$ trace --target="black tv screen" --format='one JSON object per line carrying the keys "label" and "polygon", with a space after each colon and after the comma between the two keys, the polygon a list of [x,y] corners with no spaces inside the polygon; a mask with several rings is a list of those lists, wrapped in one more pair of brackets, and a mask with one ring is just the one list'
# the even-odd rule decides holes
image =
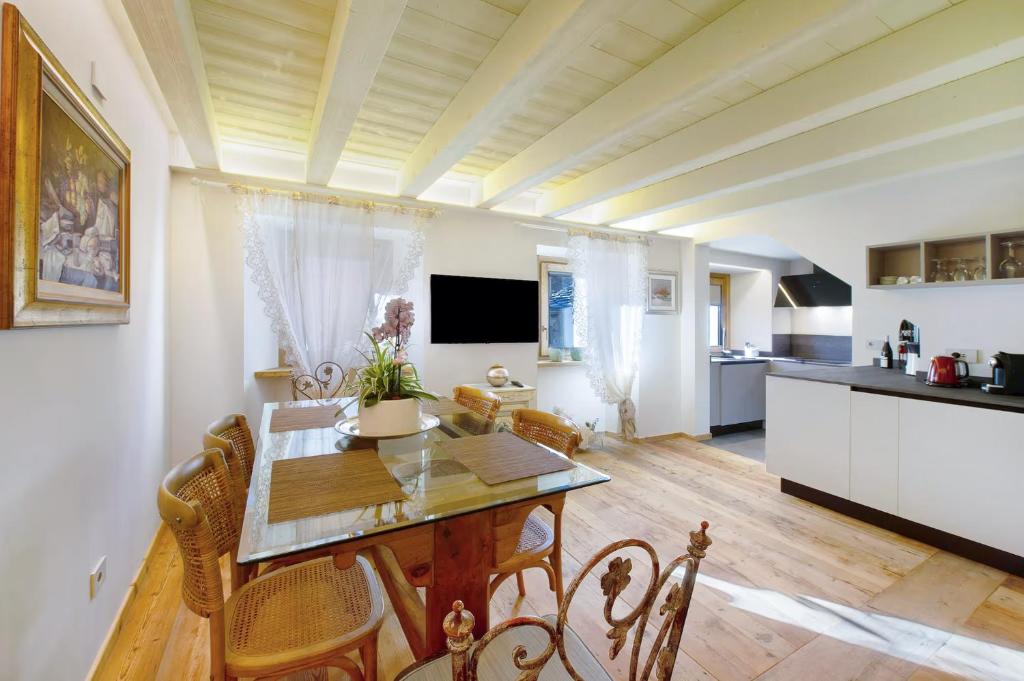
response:
{"label": "black tv screen", "polygon": [[430,281],[431,297],[431,342],[437,344],[490,343],[534,343],[539,341],[539,283],[535,281],[443,275],[433,274]]}

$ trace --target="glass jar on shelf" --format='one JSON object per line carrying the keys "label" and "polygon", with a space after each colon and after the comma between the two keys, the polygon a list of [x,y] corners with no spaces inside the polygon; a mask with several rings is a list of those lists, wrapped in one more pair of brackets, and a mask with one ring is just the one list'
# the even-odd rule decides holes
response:
{"label": "glass jar on shelf", "polygon": [[963,282],[971,279],[971,273],[968,268],[967,263],[968,258],[957,257],[959,258],[952,258],[952,280],[958,282]]}
{"label": "glass jar on shelf", "polygon": [[987,270],[984,257],[976,257],[970,259],[971,261],[970,265],[971,279],[977,281],[987,280]]}
{"label": "glass jar on shelf", "polygon": [[1002,278],[1015,278],[1024,276],[1024,264],[1016,257],[1015,248],[1020,246],[1024,246],[1024,241],[1020,240],[1010,240],[1001,242],[1001,246],[1007,249],[1007,257],[1000,262],[999,267],[999,276]]}

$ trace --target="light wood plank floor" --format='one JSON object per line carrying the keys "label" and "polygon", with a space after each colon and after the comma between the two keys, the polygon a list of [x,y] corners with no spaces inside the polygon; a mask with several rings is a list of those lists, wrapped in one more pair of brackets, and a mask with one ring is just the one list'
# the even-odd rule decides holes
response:
{"label": "light wood plank floor", "polygon": [[[569,494],[564,516],[566,585],[586,558],[608,542],[625,537],[645,538],[655,546],[663,563],[685,550],[688,531],[707,518],[714,542],[703,565],[674,679],[727,681],[758,679],[947,681],[952,678],[1003,681],[1024,679],[1024,580],[781,494],[777,478],[766,473],[761,463],[680,438],[651,444],[627,444],[606,437],[606,451],[580,454],[580,460],[611,473],[613,482]],[[96,679],[208,679],[207,624],[180,605],[181,568],[172,537],[163,532],[122,627]],[[544,614],[555,611],[554,599],[540,570],[527,571],[527,598],[519,599],[514,580],[505,581],[492,602],[492,622],[517,614]],[[603,657],[608,643],[600,613],[601,596],[596,574],[574,600],[573,625],[592,649]],[[381,635],[381,679],[391,679],[412,660],[391,608]],[[607,664],[616,678],[625,678],[624,658]],[[332,670],[331,680],[345,675]]]}

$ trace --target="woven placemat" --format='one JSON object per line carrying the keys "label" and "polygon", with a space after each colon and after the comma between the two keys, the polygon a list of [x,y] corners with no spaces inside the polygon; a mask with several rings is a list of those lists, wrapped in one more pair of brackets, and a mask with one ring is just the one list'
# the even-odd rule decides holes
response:
{"label": "woven placemat", "polygon": [[276,432],[333,427],[343,417],[335,416],[340,406],[336,405],[326,405],[326,406],[283,408],[276,409],[272,412],[269,432]]}
{"label": "woven placemat", "polygon": [[268,523],[276,523],[323,515],[340,511],[400,500],[407,498],[381,460],[376,451],[367,449],[341,453],[279,460],[272,463],[268,511]]}
{"label": "woven placemat", "polygon": [[473,413],[472,410],[460,404],[449,398],[442,397],[435,401],[428,400],[422,401],[422,413],[439,416],[446,415],[451,415],[467,413]]}
{"label": "woven placemat", "polygon": [[575,464],[569,460],[507,431],[490,434],[454,439],[442,443],[441,447],[457,461],[464,465],[489,486],[511,481],[574,468]]}

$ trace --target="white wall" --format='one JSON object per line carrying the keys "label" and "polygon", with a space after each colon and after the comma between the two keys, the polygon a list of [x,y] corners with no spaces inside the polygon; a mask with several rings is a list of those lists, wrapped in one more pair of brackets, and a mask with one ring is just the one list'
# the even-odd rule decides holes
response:
{"label": "white wall", "polygon": [[[156,489],[168,466],[167,351],[167,294],[166,277],[169,133],[101,0],[20,0],[19,9],[79,85],[89,90],[90,62],[96,61],[105,77],[107,101],[96,106],[132,151],[131,241],[131,321],[129,325],[77,328],[23,329],[0,332],[0,395],[6,467],[0,482],[0,498],[3,601],[0,618],[0,654],[6,679],[84,679],[157,528]],[[107,581],[95,600],[89,602],[87,577],[101,555],[107,555]]]}
{"label": "white wall", "polygon": [[[868,245],[1017,228],[1024,224],[1024,157],[927,175],[841,193],[790,202],[701,226],[697,240],[715,239],[746,234],[769,234],[849,283],[853,286],[854,364],[868,364],[874,353],[866,347],[867,340],[896,334],[901,319],[906,318],[922,327],[923,355],[942,354],[948,347],[980,348],[986,356],[996,351],[1024,352],[1024,315],[1018,314],[1024,294],[1024,285],[925,290],[883,291],[866,289],[865,249]],[[974,369],[988,372],[983,365]]]}

